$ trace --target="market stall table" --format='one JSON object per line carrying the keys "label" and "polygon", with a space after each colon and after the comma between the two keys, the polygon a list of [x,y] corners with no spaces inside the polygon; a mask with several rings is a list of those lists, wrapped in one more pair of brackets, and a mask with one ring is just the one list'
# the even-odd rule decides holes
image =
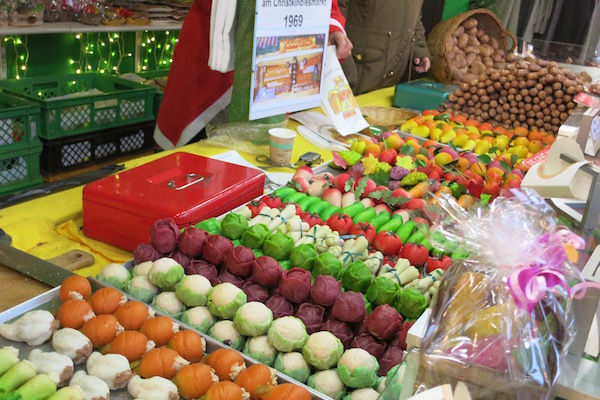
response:
{"label": "market stall table", "polygon": [[[87,251],[93,254],[96,261],[91,267],[81,269],[76,272],[84,276],[95,276],[103,266],[111,262],[123,263],[133,258],[130,253],[86,237],[82,231],[82,197],[83,185],[74,188],[51,194],[0,210],[0,226],[12,239],[12,246],[42,259],[47,259],[58,256],[68,251],[76,249]],[[0,291],[3,295],[0,301],[0,312],[50,289],[50,287],[18,273],[6,267],[0,262]],[[182,151],[203,156],[214,156],[230,149],[203,146],[203,141],[172,150],[165,151],[124,162],[125,168],[132,168],[149,162],[177,151]],[[391,106],[394,93],[394,86],[358,96],[357,100],[361,107],[372,106]],[[320,153],[324,161],[332,158],[330,151],[318,149],[302,137],[297,135],[291,161],[296,162],[302,154],[311,151]],[[244,159],[256,164],[255,155],[239,152]],[[296,130],[298,123],[290,119],[286,127]]]}

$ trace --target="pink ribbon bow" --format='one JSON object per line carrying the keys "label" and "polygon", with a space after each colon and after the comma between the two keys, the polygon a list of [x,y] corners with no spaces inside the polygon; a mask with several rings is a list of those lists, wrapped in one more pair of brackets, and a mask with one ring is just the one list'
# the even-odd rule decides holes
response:
{"label": "pink ribbon bow", "polygon": [[539,245],[544,247],[544,253],[541,260],[533,265],[521,268],[510,275],[507,283],[512,294],[516,305],[521,308],[526,308],[530,314],[535,304],[544,298],[547,290],[560,286],[564,288],[570,298],[580,299],[584,297],[587,289],[592,287],[600,289],[600,284],[582,281],[571,288],[562,270],[567,255],[562,244],[567,243],[578,249],[584,248],[586,242],[574,233],[565,229],[560,229],[552,235],[546,234],[540,238]]}

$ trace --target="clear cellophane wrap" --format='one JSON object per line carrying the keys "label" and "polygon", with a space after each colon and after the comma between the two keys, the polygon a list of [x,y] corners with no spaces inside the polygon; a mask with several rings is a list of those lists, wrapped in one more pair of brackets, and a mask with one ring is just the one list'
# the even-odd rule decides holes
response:
{"label": "clear cellophane wrap", "polygon": [[437,208],[427,211],[436,222],[437,229],[447,238],[446,245],[460,246],[470,254],[468,258],[453,265],[444,275],[432,311],[431,321],[420,349],[410,356],[417,362],[415,385],[401,388],[418,393],[439,385],[449,384],[454,388],[460,381],[465,384],[473,399],[553,399],[552,390],[559,374],[560,359],[564,354],[574,333],[570,285],[582,281],[581,275],[573,263],[577,249],[583,247],[583,240],[557,223],[554,212],[542,199],[532,192],[518,192],[513,198],[499,198],[486,208],[467,211],[448,198],[439,199]]}

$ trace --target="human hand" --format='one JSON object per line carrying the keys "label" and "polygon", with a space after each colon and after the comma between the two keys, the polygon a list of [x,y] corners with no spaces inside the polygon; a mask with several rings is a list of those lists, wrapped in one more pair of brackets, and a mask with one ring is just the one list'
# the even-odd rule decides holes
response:
{"label": "human hand", "polygon": [[419,58],[415,58],[414,60],[415,70],[420,73],[424,73],[428,71],[430,67],[430,61],[429,57],[423,57]]}
{"label": "human hand", "polygon": [[353,46],[349,38],[343,33],[339,31],[335,31],[329,34],[329,44],[334,44],[336,47],[336,54],[338,59],[342,60],[350,56]]}

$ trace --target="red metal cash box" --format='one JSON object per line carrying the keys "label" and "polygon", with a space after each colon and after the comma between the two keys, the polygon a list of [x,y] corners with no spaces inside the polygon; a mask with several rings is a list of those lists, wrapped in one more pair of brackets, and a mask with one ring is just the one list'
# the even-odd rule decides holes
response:
{"label": "red metal cash box", "polygon": [[132,252],[141,242],[149,242],[150,229],[156,220],[171,217],[182,228],[196,223],[204,219],[220,215],[264,193],[265,174],[257,170],[184,152],[177,152],[132,169],[99,180],[86,185],[83,190],[83,221],[84,231],[87,236]]}

